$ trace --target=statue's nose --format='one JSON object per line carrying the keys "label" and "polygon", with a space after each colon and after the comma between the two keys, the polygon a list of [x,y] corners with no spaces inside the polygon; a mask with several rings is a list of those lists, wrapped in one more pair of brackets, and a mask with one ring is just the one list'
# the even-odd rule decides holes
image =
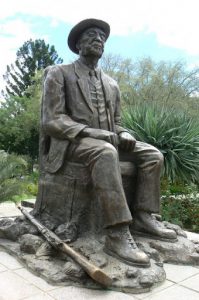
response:
{"label": "statue's nose", "polygon": [[102,42],[102,39],[99,33],[97,33],[95,39],[98,41]]}

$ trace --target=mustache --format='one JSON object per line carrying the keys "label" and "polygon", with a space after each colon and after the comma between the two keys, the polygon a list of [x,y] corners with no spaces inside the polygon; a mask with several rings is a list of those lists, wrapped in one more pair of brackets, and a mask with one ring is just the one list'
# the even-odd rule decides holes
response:
{"label": "mustache", "polygon": [[103,43],[102,43],[98,41],[93,41],[89,44],[96,46],[99,46],[103,48],[104,47]]}

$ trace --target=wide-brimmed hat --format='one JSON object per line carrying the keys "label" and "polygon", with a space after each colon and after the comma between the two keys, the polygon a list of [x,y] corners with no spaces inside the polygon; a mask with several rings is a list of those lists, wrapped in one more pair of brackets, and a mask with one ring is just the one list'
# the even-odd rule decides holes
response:
{"label": "wide-brimmed hat", "polygon": [[78,41],[79,38],[84,31],[89,28],[94,27],[100,28],[105,34],[107,39],[110,33],[110,28],[109,24],[104,21],[96,19],[87,19],[83,20],[73,27],[69,34],[68,39],[68,45],[71,50],[78,55],[79,51],[76,47],[76,45]]}

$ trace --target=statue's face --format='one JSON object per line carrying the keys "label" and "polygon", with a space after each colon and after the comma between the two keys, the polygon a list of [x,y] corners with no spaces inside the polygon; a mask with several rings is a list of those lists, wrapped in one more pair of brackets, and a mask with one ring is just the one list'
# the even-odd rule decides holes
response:
{"label": "statue's face", "polygon": [[79,40],[77,44],[77,46],[79,50],[79,54],[83,56],[95,56],[99,58],[102,56],[104,49],[104,45],[106,40],[106,36],[104,32],[100,29],[95,27],[93,27],[84,31]]}

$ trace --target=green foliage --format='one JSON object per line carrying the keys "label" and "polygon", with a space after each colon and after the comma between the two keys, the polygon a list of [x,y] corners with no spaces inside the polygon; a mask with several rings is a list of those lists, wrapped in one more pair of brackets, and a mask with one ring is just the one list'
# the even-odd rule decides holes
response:
{"label": "green foliage", "polygon": [[36,198],[38,191],[38,184],[32,183],[28,183],[25,188],[25,192],[26,191],[28,195],[35,196]]}
{"label": "green foliage", "polygon": [[10,152],[16,153],[20,155],[25,155],[31,158],[30,165],[36,160],[38,156],[39,128],[40,108],[41,98],[42,74],[42,70],[35,75],[34,79],[34,85],[30,86],[27,90],[29,97],[25,96],[21,97],[13,96],[9,97],[6,101],[0,108],[0,148]]}
{"label": "green foliage", "polygon": [[199,232],[199,194],[198,192],[194,192],[194,193],[182,195],[177,195],[163,196],[162,199],[162,214],[163,220],[170,221],[168,222],[174,223],[181,226],[186,229],[189,230],[196,232]]}
{"label": "green foliage", "polygon": [[150,103],[160,103],[168,107],[172,107],[181,108],[189,114],[197,116],[199,109],[199,102],[197,97],[199,90],[199,68],[195,68],[191,69],[187,68],[186,63],[181,61],[174,62],[164,61],[156,62],[149,58],[143,58],[133,61],[130,59],[124,59],[120,56],[108,54],[103,57],[101,65],[105,72],[106,72],[117,81],[120,87],[122,98],[122,106],[127,106],[145,102]]}
{"label": "green foliage", "polygon": [[161,180],[161,192],[163,196],[178,195],[196,193],[194,192],[198,192],[198,187],[196,184],[192,183],[185,183],[181,181],[177,181],[173,182],[169,181],[166,177],[162,177]]}
{"label": "green foliage", "polygon": [[24,186],[24,192],[30,196],[32,196],[36,197],[38,192],[38,188],[39,172],[37,171],[33,171],[32,173],[27,176],[26,177],[25,182],[26,180],[26,184]]}
{"label": "green foliage", "polygon": [[15,63],[7,67],[7,71],[3,78],[6,82],[6,91],[8,95],[23,96],[25,91],[26,96],[29,96],[27,89],[29,87],[34,83],[33,78],[38,70],[44,69],[50,65],[62,63],[63,61],[58,55],[57,50],[56,52],[55,47],[45,43],[45,40],[37,39],[34,41],[30,39],[23,44],[19,49],[16,54],[16,59]]}
{"label": "green foliage", "polygon": [[143,103],[124,109],[123,114],[123,125],[130,130],[133,135],[139,140],[153,145],[163,153],[165,159],[164,164],[164,176],[173,182],[177,180],[188,182],[198,182],[199,174],[199,123],[195,120],[184,113],[180,113],[175,110],[170,110],[165,107],[161,108],[155,104],[149,104]]}
{"label": "green foliage", "polygon": [[23,190],[23,182],[21,178],[20,178],[22,174],[23,174],[25,170],[27,165],[25,160],[22,158],[18,156],[11,154],[9,154],[2,150],[0,150],[0,171],[1,169],[0,176],[0,203],[5,201],[12,200],[13,200],[13,196],[21,194]]}

